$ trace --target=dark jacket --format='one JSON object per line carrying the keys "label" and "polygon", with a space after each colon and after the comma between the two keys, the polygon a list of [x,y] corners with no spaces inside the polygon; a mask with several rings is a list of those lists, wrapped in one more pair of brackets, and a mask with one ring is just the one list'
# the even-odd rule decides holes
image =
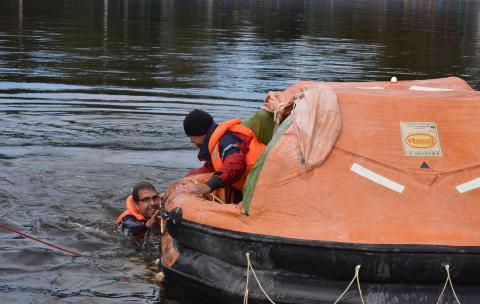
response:
{"label": "dark jacket", "polygon": [[[135,217],[131,215],[127,215],[122,219],[120,224],[121,226],[122,232],[126,235],[132,236],[133,237],[138,240],[140,240],[144,238],[147,231],[147,228],[144,221],[138,221]],[[158,225],[154,225],[152,229],[152,233],[157,234],[158,234],[160,230],[160,226]]]}
{"label": "dark jacket", "polygon": [[247,167],[245,157],[248,147],[245,143],[247,140],[241,135],[230,132],[226,132],[219,140],[219,151],[222,161],[222,166],[220,170],[215,172],[211,161],[211,157],[208,148],[208,144],[212,134],[217,127],[217,124],[213,123],[212,124],[207,132],[206,137],[198,154],[198,159],[205,162],[203,166],[190,172],[188,175],[200,173],[205,173],[214,172],[214,174],[206,184],[213,190],[229,185],[233,184],[241,178]]}

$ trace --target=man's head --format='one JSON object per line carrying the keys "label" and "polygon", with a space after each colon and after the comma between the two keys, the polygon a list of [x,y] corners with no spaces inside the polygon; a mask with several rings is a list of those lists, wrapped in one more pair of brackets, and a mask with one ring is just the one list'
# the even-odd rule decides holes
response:
{"label": "man's head", "polygon": [[193,143],[199,148],[202,146],[208,131],[213,122],[212,116],[206,112],[201,110],[193,110],[186,116],[183,123],[185,132],[188,137],[190,137],[192,143]]}
{"label": "man's head", "polygon": [[132,196],[135,203],[139,211],[146,219],[150,219],[155,213],[158,209],[161,198],[156,189],[151,183],[147,182],[143,182],[135,185],[132,191]]}

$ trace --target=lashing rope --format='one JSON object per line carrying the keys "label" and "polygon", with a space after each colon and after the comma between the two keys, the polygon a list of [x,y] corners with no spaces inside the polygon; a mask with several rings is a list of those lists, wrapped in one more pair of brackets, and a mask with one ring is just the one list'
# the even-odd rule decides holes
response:
{"label": "lashing rope", "polygon": [[361,288],[360,285],[359,275],[359,271],[361,267],[361,265],[357,265],[355,268],[355,274],[353,278],[350,282],[346,289],[343,292],[337,299],[334,303],[334,304],[338,303],[341,299],[347,292],[350,288],[354,281],[356,280],[359,293],[362,304],[364,304],[364,301]]}
{"label": "lashing rope", "polygon": [[142,247],[142,249],[141,247],[142,251],[145,249],[147,240],[150,230],[150,228],[147,228],[147,229],[144,236]]}
{"label": "lashing rope", "polygon": [[208,196],[209,194],[212,198],[212,202],[218,201],[216,202],[219,202],[221,204],[227,204],[217,196],[212,193],[208,193]]}
{"label": "lashing rope", "polygon": [[250,257],[250,255],[247,251],[246,255],[247,259],[247,276],[245,293],[244,298],[244,304],[248,304],[248,284],[249,272],[251,271],[257,283],[261,290],[270,302],[270,303],[275,304],[275,302],[271,299],[262,286],[251,264]]}
{"label": "lashing rope", "polygon": [[445,265],[444,266],[447,273],[447,278],[444,285],[442,290],[436,303],[437,304],[439,304],[442,297],[448,284],[449,284],[453,294],[458,304],[461,304],[458,298],[454,289],[452,281],[450,275],[449,268],[449,264]]}
{"label": "lashing rope", "polygon": [[[212,202],[214,202],[216,201],[222,204],[227,204],[224,201],[217,196],[212,193],[208,193],[212,198]],[[189,177],[182,179],[184,180],[192,182],[197,185],[198,183],[198,181],[191,178],[187,178]]]}
{"label": "lashing rope", "polygon": [[249,292],[248,288],[249,284],[249,274],[250,270],[249,263],[250,263],[249,258],[249,253],[247,252],[246,254],[247,258],[247,262],[246,279],[246,283],[244,295],[243,304],[248,304],[248,300]]}
{"label": "lashing rope", "polygon": [[[249,284],[249,275],[251,270],[257,283],[261,290],[270,302],[270,303],[275,304],[275,303],[269,296],[264,289],[259,280],[252,266],[250,259],[250,255],[247,251],[246,255],[247,259],[246,283],[243,304],[248,304],[249,290],[248,288]],[[359,271],[362,265],[357,265],[355,268],[355,275],[346,288],[333,304],[337,304],[343,297],[347,293],[354,281],[357,281],[357,286],[362,304],[365,304],[360,284]],[[439,304],[442,297],[446,289],[447,285],[450,285],[450,289],[451,289],[457,303],[461,304],[455,291],[451,278],[449,270],[449,265],[444,265],[445,269],[447,273],[447,277],[445,283],[437,301],[436,304]]]}
{"label": "lashing rope", "polygon": [[[248,288],[249,284],[249,275],[251,271],[259,287],[263,293],[272,304],[276,303],[272,300],[264,289],[259,280],[252,266],[250,258],[250,254],[248,251],[246,254],[247,260],[246,283],[243,304],[248,304],[249,290]],[[347,292],[350,288],[354,281],[356,280],[359,293],[362,304],[364,304],[364,301],[362,291],[360,285],[359,275],[359,271],[362,265],[357,265],[355,268],[355,274],[353,278],[347,287],[334,303],[334,304],[338,303],[341,299]]]}
{"label": "lashing rope", "polygon": [[187,178],[183,178],[183,180],[189,181],[195,183],[193,184],[198,184],[198,181],[194,179],[186,177]]}

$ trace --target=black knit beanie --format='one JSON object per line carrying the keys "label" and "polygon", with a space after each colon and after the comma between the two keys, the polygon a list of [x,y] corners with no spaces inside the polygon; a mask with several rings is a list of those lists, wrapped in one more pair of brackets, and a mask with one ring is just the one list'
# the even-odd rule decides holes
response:
{"label": "black knit beanie", "polygon": [[201,110],[193,110],[186,116],[183,123],[185,132],[187,136],[198,136],[205,135],[208,131],[210,127],[213,122],[212,116],[206,112]]}

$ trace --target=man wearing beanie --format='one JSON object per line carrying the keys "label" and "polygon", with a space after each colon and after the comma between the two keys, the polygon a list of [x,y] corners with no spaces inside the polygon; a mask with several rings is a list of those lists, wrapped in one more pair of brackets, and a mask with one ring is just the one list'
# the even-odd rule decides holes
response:
{"label": "man wearing beanie", "polygon": [[201,110],[192,110],[185,118],[183,123],[185,132],[190,139],[199,149],[198,159],[205,162],[203,166],[195,170],[191,171],[188,175],[213,172],[212,177],[204,184],[197,185],[192,183],[187,190],[202,195],[226,186],[230,186],[241,193],[245,181],[248,174],[258,158],[263,151],[265,146],[257,140],[254,133],[247,127],[240,125],[240,119],[236,118],[217,125],[210,114]]}

